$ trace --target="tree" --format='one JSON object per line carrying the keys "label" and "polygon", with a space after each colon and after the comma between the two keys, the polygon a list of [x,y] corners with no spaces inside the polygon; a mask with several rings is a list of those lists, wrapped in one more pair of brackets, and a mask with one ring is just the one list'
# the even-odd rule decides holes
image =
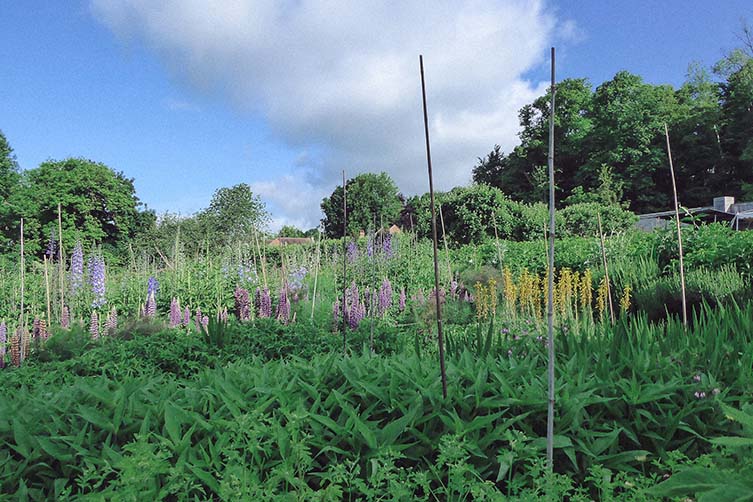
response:
{"label": "tree", "polygon": [[198,213],[197,217],[213,246],[219,247],[238,242],[249,242],[253,237],[254,233],[259,231],[268,221],[269,217],[266,207],[259,197],[253,194],[249,184],[241,183],[228,188],[219,188],[214,194],[208,208]]}
{"label": "tree", "polygon": [[303,231],[291,225],[285,225],[278,231],[278,237],[292,237],[299,238],[307,236]]}
{"label": "tree", "polygon": [[0,234],[4,237],[0,243],[0,251],[5,250],[12,240],[11,230],[15,228],[15,220],[17,220],[17,210],[14,210],[9,200],[11,194],[17,188],[20,178],[18,166],[13,150],[1,130],[0,132]]}
{"label": "tree", "polygon": [[[383,172],[379,174],[367,173],[361,174],[347,181],[347,235],[356,235],[362,230],[375,229],[383,225],[390,225],[398,220],[403,203],[397,187],[389,175]],[[343,236],[343,186],[338,186],[329,197],[323,199],[321,206],[324,216],[322,220],[326,236],[330,238],[338,238]]]}
{"label": "tree", "polygon": [[[142,214],[142,205],[136,196],[133,181],[103,164],[80,158],[71,158],[61,161],[46,161],[37,168],[23,172],[19,187],[10,195],[9,202],[17,212],[17,216],[25,218],[25,233],[29,252],[40,252],[51,232],[57,230],[57,205],[61,204],[64,246],[72,247],[77,239],[102,245],[110,252],[121,252],[129,239],[133,238],[150,214]],[[17,240],[17,226],[12,229],[14,242]]]}

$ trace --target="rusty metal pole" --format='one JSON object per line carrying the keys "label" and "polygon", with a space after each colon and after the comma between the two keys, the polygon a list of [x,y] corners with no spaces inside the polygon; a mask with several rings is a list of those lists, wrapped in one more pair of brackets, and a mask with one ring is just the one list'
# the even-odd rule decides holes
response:
{"label": "rusty metal pole", "polygon": [[424,72],[422,55],[419,56],[423,107],[423,112],[426,146],[430,196],[432,223],[433,251],[435,286],[435,297],[437,321],[439,357],[443,397],[447,398],[447,387],[442,323],[441,306],[439,294],[438,242],[435,203],[433,186],[432,167],[429,134]]}

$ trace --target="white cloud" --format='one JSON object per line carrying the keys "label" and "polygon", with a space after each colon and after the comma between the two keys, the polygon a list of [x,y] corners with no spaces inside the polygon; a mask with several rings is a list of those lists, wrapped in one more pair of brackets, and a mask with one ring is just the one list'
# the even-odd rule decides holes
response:
{"label": "white cloud", "polygon": [[[330,193],[344,168],[350,176],[366,171],[388,171],[406,194],[427,191],[418,61],[418,54],[424,54],[436,185],[440,190],[468,182],[476,158],[484,155],[498,142],[507,151],[517,143],[517,110],[543,92],[545,84],[524,79],[526,72],[547,61],[549,44],[557,21],[545,12],[543,0],[470,0],[422,2],[346,2],[325,0],[91,0],[93,14],[119,36],[139,38],[159,53],[171,70],[201,91],[223,95],[244,110],[264,116],[273,132],[293,149],[317,152],[299,157],[297,175],[254,183],[255,189],[289,221],[299,220],[306,228],[317,224],[320,198]],[[568,20],[567,31],[574,32],[576,27]]]}

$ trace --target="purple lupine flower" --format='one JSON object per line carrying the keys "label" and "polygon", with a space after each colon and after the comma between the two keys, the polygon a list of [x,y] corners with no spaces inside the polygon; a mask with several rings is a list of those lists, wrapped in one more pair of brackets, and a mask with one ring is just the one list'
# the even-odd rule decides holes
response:
{"label": "purple lupine flower", "polygon": [[401,290],[399,300],[399,309],[401,312],[405,310],[406,306],[406,292],[404,286]]}
{"label": "purple lupine flower", "polygon": [[68,306],[63,306],[62,312],[61,315],[61,327],[65,329],[68,329],[70,325],[70,314]]}
{"label": "purple lupine flower", "polygon": [[288,274],[288,280],[286,286],[289,301],[295,302],[299,301],[301,294],[305,289],[304,282],[303,282],[308,271],[305,266],[302,266]]}
{"label": "purple lupine flower", "polygon": [[270,318],[272,315],[272,304],[269,290],[266,286],[260,293],[259,300],[259,304],[258,317],[263,318]]}
{"label": "purple lupine flower", "polygon": [[147,292],[147,296],[151,295],[155,295],[156,297],[156,294],[159,290],[159,283],[155,277],[154,276],[150,276],[148,280],[148,284],[147,285],[148,289]]}
{"label": "purple lupine flower", "polygon": [[104,329],[104,335],[110,335],[114,334],[117,328],[118,322],[118,318],[116,308],[113,306],[105,322]]}
{"label": "purple lupine flower", "polygon": [[290,303],[287,296],[286,288],[282,287],[280,294],[279,301],[276,312],[276,318],[283,324],[287,324],[290,319]]}
{"label": "purple lupine flower", "polygon": [[5,366],[6,345],[7,341],[7,328],[6,324],[3,320],[0,324],[0,369],[4,368]]}
{"label": "purple lupine flower", "polygon": [[357,300],[351,307],[348,317],[348,322],[350,329],[355,330],[364,318],[366,313],[366,307],[364,303]]}
{"label": "purple lupine flower", "polygon": [[70,286],[70,293],[74,296],[78,293],[83,285],[83,277],[84,261],[82,243],[79,240],[74,247],[71,258],[71,263],[69,280]]}
{"label": "purple lupine flower", "polygon": [[196,330],[200,332],[201,332],[200,326],[203,324],[203,317],[201,309],[197,307],[195,315],[195,322]]}
{"label": "purple lupine flower", "polygon": [[99,326],[99,322],[97,312],[93,310],[91,314],[89,331],[91,336],[91,338],[95,340],[99,338],[100,330]]}
{"label": "purple lupine flower", "polygon": [[156,315],[156,305],[155,294],[152,290],[148,296],[145,308],[145,316],[149,318],[154,318]]}
{"label": "purple lupine flower", "polygon": [[383,316],[392,305],[392,287],[390,282],[388,278],[385,278],[382,283],[379,293],[378,310],[380,315]]}
{"label": "purple lupine flower", "polygon": [[352,263],[357,259],[358,255],[358,249],[356,244],[353,240],[348,243],[346,255],[348,262]]}
{"label": "purple lupine flower", "polygon": [[239,321],[245,321],[250,319],[250,307],[249,292],[245,289],[237,286],[234,293],[235,301],[235,315]]}
{"label": "purple lupine flower", "polygon": [[182,316],[180,307],[179,302],[177,298],[173,297],[171,301],[170,310],[169,321],[168,328],[175,328],[179,326],[182,322]]}
{"label": "purple lupine flower", "polygon": [[227,307],[224,307],[222,311],[220,312],[218,317],[221,322],[227,322],[228,318],[228,312]]}
{"label": "purple lupine flower", "polygon": [[391,234],[387,233],[384,237],[382,244],[382,251],[386,258],[393,258],[392,238]]}
{"label": "purple lupine flower", "polygon": [[208,329],[209,317],[205,315],[201,318],[201,324],[203,328],[206,331]]}
{"label": "purple lupine flower", "polygon": [[92,308],[96,309],[101,307],[106,303],[105,294],[105,263],[103,258],[99,255],[92,255],[89,259],[88,263],[89,281],[93,295]]}
{"label": "purple lupine flower", "polygon": [[191,320],[191,315],[190,310],[188,306],[186,306],[183,313],[182,323],[184,328],[188,328],[189,325]]}
{"label": "purple lupine flower", "polygon": [[339,318],[341,314],[341,307],[339,298],[334,302],[332,310],[333,318],[333,323],[336,327],[337,326],[339,322]]}
{"label": "purple lupine flower", "polygon": [[364,291],[364,300],[365,304],[370,305],[372,297],[372,293],[369,287],[366,287]]}
{"label": "purple lupine flower", "polygon": [[39,318],[35,316],[32,323],[32,338],[35,342],[39,342],[41,339],[40,324],[40,320]]}
{"label": "purple lupine flower", "polygon": [[47,246],[45,251],[45,255],[49,262],[53,262],[56,258],[57,254],[57,240],[55,234],[54,229],[50,229],[50,235]]}

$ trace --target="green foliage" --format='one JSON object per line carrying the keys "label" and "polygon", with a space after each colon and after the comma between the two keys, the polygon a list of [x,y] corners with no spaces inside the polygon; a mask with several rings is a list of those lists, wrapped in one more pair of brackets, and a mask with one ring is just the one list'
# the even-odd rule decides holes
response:
{"label": "green foliage", "polygon": [[238,242],[251,242],[252,236],[268,221],[269,217],[264,204],[258,196],[253,194],[249,185],[242,183],[228,188],[226,187],[216,190],[208,208],[198,213],[196,217],[205,233],[206,237],[213,245],[213,249],[220,249],[224,246],[234,244]]}
{"label": "green foliage", "polygon": [[[360,231],[374,230],[383,226],[388,226],[397,221],[402,207],[402,201],[396,185],[389,175],[383,172],[378,174],[368,173],[361,174],[347,181],[346,195],[347,199],[347,234],[351,236],[358,236]],[[322,221],[325,235],[330,238],[339,238],[343,236],[343,187],[338,185],[329,197],[324,198],[320,206],[325,216]]]}
{"label": "green foliage", "polygon": [[15,209],[17,217],[7,237],[18,244],[20,217],[25,219],[26,250],[31,254],[38,253],[44,247],[51,232],[57,232],[57,205],[61,203],[62,213],[63,241],[69,253],[78,238],[88,244],[99,243],[109,252],[123,253],[128,241],[135,236],[147,213],[140,211],[141,204],[136,196],[132,179],[125,178],[122,173],[117,173],[103,164],[84,159],[71,158],[61,161],[46,161],[37,168],[25,171],[19,186],[9,197],[8,202]]}

